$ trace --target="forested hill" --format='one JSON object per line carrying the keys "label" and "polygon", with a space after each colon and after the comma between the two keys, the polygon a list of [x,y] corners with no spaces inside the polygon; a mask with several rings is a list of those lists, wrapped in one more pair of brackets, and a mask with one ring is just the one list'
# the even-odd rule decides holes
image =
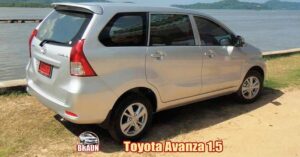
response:
{"label": "forested hill", "polygon": [[[244,2],[245,1],[233,0],[220,0],[220,1],[212,3],[199,3],[184,5],[171,5],[173,6],[182,8],[195,9],[241,9],[260,10],[300,10],[300,2],[291,2],[276,0],[270,0],[264,3]],[[88,2],[85,0],[0,0],[0,7],[49,7],[51,3],[58,2],[66,2],[64,1],[73,2]],[[108,2],[111,0],[87,0],[90,2]]]}
{"label": "forested hill", "polygon": [[222,1],[211,3],[198,3],[186,5],[173,5],[173,6],[182,8],[195,9],[241,9],[260,10],[300,10],[300,3],[298,2],[289,2],[277,0],[270,0],[264,3],[243,2],[242,2],[238,0],[220,0]]}
{"label": "forested hill", "polygon": [[[58,2],[88,2],[85,0],[0,0],[0,7],[49,7],[51,3]],[[90,2],[108,2],[108,0],[87,0]]]}

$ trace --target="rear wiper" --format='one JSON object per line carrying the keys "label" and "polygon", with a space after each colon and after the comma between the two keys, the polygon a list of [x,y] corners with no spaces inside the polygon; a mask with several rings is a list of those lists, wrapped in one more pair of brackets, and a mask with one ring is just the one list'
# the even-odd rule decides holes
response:
{"label": "rear wiper", "polygon": [[43,47],[45,43],[52,43],[61,44],[65,44],[65,43],[54,40],[49,39],[45,39],[39,44],[42,48]]}

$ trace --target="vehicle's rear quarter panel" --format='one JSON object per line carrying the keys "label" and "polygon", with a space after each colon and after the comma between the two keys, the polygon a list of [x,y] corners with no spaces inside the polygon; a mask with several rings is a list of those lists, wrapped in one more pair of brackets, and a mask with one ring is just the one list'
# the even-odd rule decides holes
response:
{"label": "vehicle's rear quarter panel", "polygon": [[[147,48],[146,46],[136,47],[106,47],[100,42],[98,38],[100,33],[105,26],[112,17],[116,14],[114,11],[111,12],[106,10],[105,9],[103,15],[94,15],[93,23],[87,32],[84,36],[86,43],[84,47],[85,54],[89,61],[91,65],[101,80],[110,87],[111,91],[115,94],[117,98],[123,94],[127,91],[134,88],[139,87],[143,87],[151,89],[157,96],[159,95],[155,88],[152,87],[146,80],[145,63]],[[114,103],[110,104],[105,104],[111,106],[115,104]],[[117,99],[111,100],[116,103]],[[156,98],[159,100],[159,97]]]}

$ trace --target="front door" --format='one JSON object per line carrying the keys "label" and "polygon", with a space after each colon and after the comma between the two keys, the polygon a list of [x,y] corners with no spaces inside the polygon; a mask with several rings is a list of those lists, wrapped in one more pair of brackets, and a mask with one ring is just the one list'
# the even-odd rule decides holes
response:
{"label": "front door", "polygon": [[201,41],[201,45],[200,48],[204,55],[203,59],[202,82],[202,92],[207,93],[225,89],[233,87],[239,85],[239,80],[241,76],[242,59],[243,57],[238,48],[234,46],[234,35],[218,24],[208,19],[201,17],[194,17],[197,26]]}

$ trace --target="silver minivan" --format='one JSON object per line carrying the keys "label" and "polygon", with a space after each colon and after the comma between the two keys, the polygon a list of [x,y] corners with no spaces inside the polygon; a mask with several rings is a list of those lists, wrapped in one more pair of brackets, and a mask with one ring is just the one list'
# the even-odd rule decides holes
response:
{"label": "silver minivan", "polygon": [[33,95],[44,105],[57,113],[68,121],[79,124],[100,124],[109,131],[113,138],[119,141],[128,140],[137,140],[142,137],[150,125],[154,113],[164,110],[223,95],[233,94],[238,101],[245,103],[251,103],[259,97],[262,89],[265,75],[265,65],[260,50],[244,42],[243,38],[235,34],[229,29],[214,18],[195,11],[173,8],[138,6],[131,4],[103,3],[54,3],[54,9],[36,28],[32,33],[29,42],[30,60],[26,68],[28,88],[28,92]]}

